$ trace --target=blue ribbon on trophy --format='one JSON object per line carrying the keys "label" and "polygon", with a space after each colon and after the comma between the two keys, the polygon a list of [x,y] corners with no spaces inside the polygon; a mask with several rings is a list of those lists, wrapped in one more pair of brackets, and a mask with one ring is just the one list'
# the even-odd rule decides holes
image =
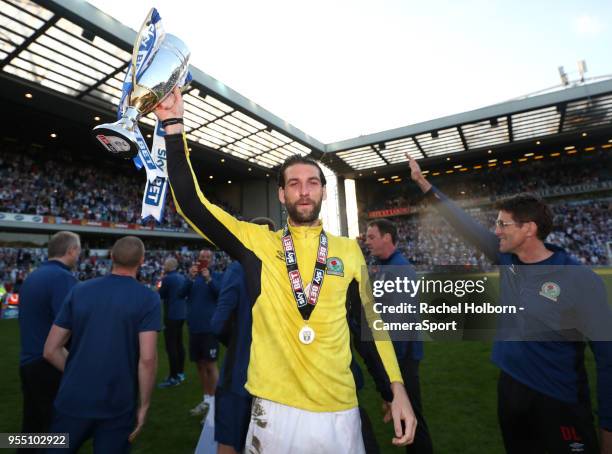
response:
{"label": "blue ribbon on trophy", "polygon": [[159,122],[156,121],[152,152],[148,147],[138,126],[138,120],[152,111],[176,87],[186,87],[191,81],[191,75],[188,70],[190,52],[184,43],[173,35],[165,33],[161,23],[161,18],[156,9],[152,7],[139,32],[134,46],[131,63],[126,73],[117,115],[118,122],[98,125],[92,131],[95,138],[102,147],[116,156],[133,160],[137,168],[145,168],[147,180],[142,202],[141,219],[145,220],[150,216],[161,223],[168,186],[164,132]]}

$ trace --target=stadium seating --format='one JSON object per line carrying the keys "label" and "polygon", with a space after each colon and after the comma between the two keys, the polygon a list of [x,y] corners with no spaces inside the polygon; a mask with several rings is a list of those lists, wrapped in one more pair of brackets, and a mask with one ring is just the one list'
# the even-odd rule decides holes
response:
{"label": "stadium seating", "polygon": [[[0,212],[47,215],[73,219],[135,223],[139,222],[142,179],[110,167],[78,164],[69,156],[38,156],[34,150],[0,149],[0,177],[3,183],[0,193]],[[612,181],[609,169],[609,151],[600,151],[579,159],[565,157],[546,162],[533,162],[528,165],[492,168],[460,177],[430,177],[433,183],[459,202],[480,201],[470,205],[472,215],[483,224],[492,226],[496,215],[490,204],[497,198],[523,191],[550,191],[554,194],[556,188]],[[410,258],[419,270],[428,270],[441,265],[466,265],[486,270],[492,267],[482,254],[456,236],[453,230],[433,211],[424,209],[420,201],[420,195],[412,184],[400,184],[385,188],[386,194],[375,197],[386,202],[369,206],[367,211],[411,205],[420,208],[415,215],[393,218],[398,226],[401,250]],[[587,265],[610,265],[607,245],[612,242],[612,219],[609,215],[612,205],[609,191],[551,200],[555,217],[554,228],[548,240],[565,248]],[[31,249],[5,248],[0,250],[0,281],[18,287],[23,278],[46,257],[46,249]],[[153,246],[149,240],[146,261],[140,272],[140,280],[154,286],[160,276],[163,259],[171,253],[177,256],[181,270],[185,272],[198,251],[182,253],[165,250],[163,242]],[[77,272],[80,280],[106,274],[110,268],[109,260],[91,256],[86,248]],[[187,232],[188,226],[174,208],[170,198],[162,227]],[[229,260],[226,254],[218,252],[217,269],[224,269]],[[236,214],[229,206],[217,201],[229,211]]]}
{"label": "stadium seating", "polygon": [[[399,247],[403,252],[416,266],[419,270],[431,270],[434,266],[455,265],[463,265],[476,267],[485,270],[491,269],[492,265],[481,253],[461,239],[443,219],[433,211],[426,211],[419,215],[392,218],[398,227]],[[612,210],[612,199],[592,200],[593,199],[553,204],[554,224],[553,231],[549,236],[547,241],[565,248],[581,261],[589,265],[610,265],[607,249],[607,243],[612,242],[612,219],[609,214]],[[492,227],[497,214],[495,210],[489,209],[480,211],[471,211],[472,216],[482,224]]]}
{"label": "stadium seating", "polygon": [[[144,185],[144,178],[133,170],[129,172],[121,167],[107,167],[101,164],[77,163],[69,156],[56,156],[52,159],[44,155],[36,155],[33,150],[5,150],[0,150],[0,178],[3,183],[0,192],[0,212],[56,216],[69,220],[81,220],[104,221],[127,223],[140,223],[141,202]],[[160,227],[181,231],[188,231],[188,225],[176,211],[172,198],[168,197],[163,221]],[[217,200],[212,200],[232,213],[237,214],[235,210]]]}
{"label": "stadium seating", "polygon": [[[533,192],[548,198],[554,212],[554,228],[547,240],[568,250],[585,264],[594,265],[611,265],[607,245],[612,242],[612,219],[609,214],[612,208],[611,191],[594,190],[599,185],[612,183],[609,151],[601,150],[580,157],[568,156],[546,161],[535,161],[522,165],[498,166],[459,176],[430,176],[430,181],[452,198],[470,209],[471,214],[480,222],[492,228],[496,213],[492,208],[492,202],[503,197],[521,192]],[[403,184],[379,185],[380,191],[373,198],[384,203],[370,205],[366,211],[411,206],[416,214],[392,218],[397,223],[400,240],[400,248],[420,270],[428,270],[437,265],[466,265],[490,270],[491,265],[481,253],[459,238],[435,211],[429,210],[422,203],[422,196],[414,184]],[[561,189],[564,197],[559,198]]]}
{"label": "stadium seating", "polygon": [[[480,200],[484,203],[493,201],[502,197],[520,192],[528,192],[555,193],[555,190],[576,187],[576,192],[585,190],[586,185],[612,181],[610,150],[604,149],[579,156],[572,155],[547,160],[527,161],[517,166],[516,160],[512,161],[512,165],[504,165],[502,160],[497,160],[494,167],[487,167],[460,174],[448,175],[443,172],[437,177],[433,171],[429,176],[430,181],[455,200]],[[418,204],[420,195],[415,186],[410,184],[392,184],[384,186],[384,190],[374,196],[375,201],[367,206],[367,211],[405,206]]]}
{"label": "stadium seating", "polygon": [[[47,250],[43,248],[0,248],[0,283],[4,283],[7,290],[11,290],[17,293],[21,284],[29,272],[36,268],[39,264],[47,258]],[[154,287],[161,278],[163,262],[169,255],[177,258],[180,272],[187,273],[191,265],[197,261],[198,250],[190,250],[181,252],[165,250],[152,250],[146,252],[144,264],[141,266],[138,277],[141,282]],[[111,263],[109,257],[101,257],[90,254],[90,249],[84,249],[82,258],[77,265],[76,274],[80,281],[104,275],[110,272]],[[215,251],[214,271],[224,271],[230,261],[229,256],[221,251]]]}

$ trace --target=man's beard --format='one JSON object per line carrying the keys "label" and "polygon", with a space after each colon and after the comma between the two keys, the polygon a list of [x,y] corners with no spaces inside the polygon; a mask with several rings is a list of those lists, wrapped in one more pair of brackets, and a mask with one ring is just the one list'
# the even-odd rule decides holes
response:
{"label": "man's beard", "polygon": [[304,200],[298,200],[296,203],[292,204],[287,201],[286,202],[285,206],[291,220],[295,222],[303,224],[306,223],[312,223],[318,219],[322,204],[322,197],[318,202],[310,199],[307,200],[314,203],[311,210],[302,214],[298,210],[298,205],[300,202],[304,202]]}

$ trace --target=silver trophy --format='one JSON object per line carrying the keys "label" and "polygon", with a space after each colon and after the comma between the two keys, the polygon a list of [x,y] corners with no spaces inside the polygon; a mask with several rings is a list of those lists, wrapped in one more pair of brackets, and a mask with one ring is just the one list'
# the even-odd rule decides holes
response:
{"label": "silver trophy", "polygon": [[157,13],[153,8],[147,16],[141,28],[134,45],[131,66],[128,70],[129,75],[131,70],[131,91],[126,93],[127,99],[126,107],[120,119],[116,122],[98,125],[92,131],[94,138],[104,149],[116,156],[127,159],[135,157],[140,149],[138,138],[143,138],[138,128],[138,122],[140,118],[152,112],[159,103],[172,92],[175,87],[184,81],[188,70],[188,64],[190,52],[185,43],[175,36],[170,34],[164,34],[160,37],[155,35],[154,20]]}

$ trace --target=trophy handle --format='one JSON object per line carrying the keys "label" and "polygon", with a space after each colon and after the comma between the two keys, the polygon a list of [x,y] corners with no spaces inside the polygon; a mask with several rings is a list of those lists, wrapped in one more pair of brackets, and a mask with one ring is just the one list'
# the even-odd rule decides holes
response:
{"label": "trophy handle", "polygon": [[151,8],[146,17],[137,35],[137,40],[133,48],[131,63],[132,69],[132,86],[135,87],[136,85],[136,66],[137,58],[142,41],[145,35],[145,31],[149,26],[152,20],[153,13],[155,9]]}

